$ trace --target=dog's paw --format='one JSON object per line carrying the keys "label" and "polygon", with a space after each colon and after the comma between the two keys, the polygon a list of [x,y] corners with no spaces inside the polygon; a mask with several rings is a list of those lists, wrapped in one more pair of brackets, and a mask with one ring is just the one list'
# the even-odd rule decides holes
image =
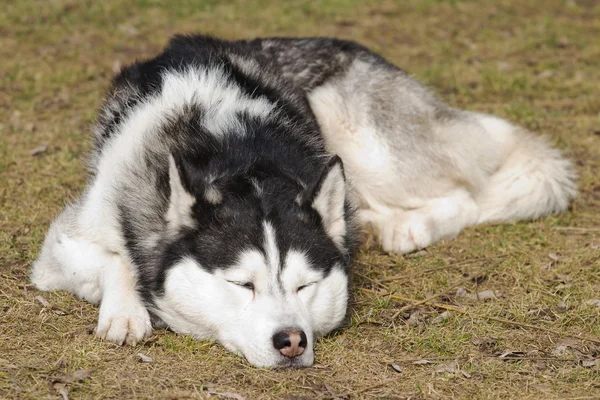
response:
{"label": "dog's paw", "polygon": [[117,304],[113,304],[102,302],[96,334],[99,338],[121,345],[125,343],[134,346],[152,334],[152,327],[149,314],[145,307],[137,300]]}
{"label": "dog's paw", "polygon": [[428,247],[436,241],[435,237],[433,221],[429,218],[415,213],[409,216],[405,215],[395,218],[390,218],[380,222],[379,233],[381,245],[386,252],[403,254],[408,253]]}

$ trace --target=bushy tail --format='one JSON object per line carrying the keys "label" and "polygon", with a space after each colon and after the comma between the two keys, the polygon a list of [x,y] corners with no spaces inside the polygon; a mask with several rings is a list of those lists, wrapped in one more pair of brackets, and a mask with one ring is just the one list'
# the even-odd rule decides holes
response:
{"label": "bushy tail", "polygon": [[546,138],[534,135],[524,130],[509,124],[483,123],[487,130],[494,129],[503,129],[502,135],[509,133],[513,140],[514,145],[500,168],[491,177],[489,182],[476,199],[480,209],[479,223],[490,222],[509,222],[525,219],[536,219],[545,215],[558,213],[564,211],[568,207],[569,203],[576,195],[576,173],[571,162],[563,157],[560,151],[552,147]]}

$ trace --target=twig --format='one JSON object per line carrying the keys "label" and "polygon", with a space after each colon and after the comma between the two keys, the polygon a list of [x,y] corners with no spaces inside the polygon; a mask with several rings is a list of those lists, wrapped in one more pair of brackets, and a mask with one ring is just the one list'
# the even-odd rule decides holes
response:
{"label": "twig", "polygon": [[354,391],[349,391],[341,394],[331,395],[323,397],[323,399],[334,399],[348,397],[363,393],[370,390],[383,386],[391,381],[391,379],[390,379],[385,380],[385,381],[365,387]]}
{"label": "twig", "polygon": [[399,315],[409,310],[424,304],[430,303],[433,300],[439,297],[458,286],[462,284],[467,282],[473,278],[469,277],[459,281],[447,288],[429,297],[424,299],[402,307],[396,312],[392,318],[392,321],[396,319]]}
{"label": "twig", "polygon": [[[583,336],[579,336],[566,332],[562,332],[536,325],[524,323],[517,322],[502,318],[490,316],[483,316],[482,318],[510,325],[539,330],[559,336],[571,337],[572,338],[584,341],[592,342],[600,345],[600,339],[597,339]],[[461,310],[463,314],[468,314],[468,312]]]}
{"label": "twig", "polygon": [[520,357],[510,356],[506,357],[492,356],[486,356],[482,358],[489,358],[501,360],[520,360],[541,361],[545,361],[568,362],[577,362],[577,360],[575,359],[556,358],[550,357]]}
{"label": "twig", "polygon": [[467,357],[463,356],[452,356],[454,357],[446,356],[439,356],[437,357],[424,357],[413,359],[398,360],[394,360],[393,362],[399,364],[412,364],[416,362],[422,361],[424,360],[429,361],[432,363],[450,360],[463,359],[467,359]]}
{"label": "twig", "polygon": [[379,281],[364,275],[357,272],[352,272],[355,274],[385,289],[389,291],[389,287]]}
{"label": "twig", "polygon": [[565,231],[587,232],[600,232],[600,228],[592,228],[574,227],[555,227],[551,228],[554,230]]}
{"label": "twig", "polygon": [[[492,260],[494,259],[507,257],[507,255],[499,255],[495,256],[465,260],[460,262],[454,263],[439,267],[431,268],[420,271],[418,271],[419,273],[415,275],[410,275],[410,278],[414,278],[416,276],[421,276],[432,272],[436,272],[442,270],[449,269],[479,262]],[[409,274],[401,274],[379,280],[380,283],[393,281],[400,279],[407,278]]]}
{"label": "twig", "polygon": [[101,360],[105,362],[110,362],[123,360],[131,357],[131,355],[128,355],[124,356],[114,357],[105,359]]}
{"label": "twig", "polygon": [[[479,316],[478,317],[472,316],[468,310],[454,306],[438,303],[434,303],[428,302],[427,305],[446,310],[453,311],[459,314],[468,315],[474,318],[480,318],[505,324],[538,330],[553,334],[559,336],[563,336],[594,343],[600,344],[600,339],[598,339],[582,336],[578,336],[574,334],[570,334],[567,332],[561,332],[548,328],[531,324],[518,322],[502,318],[485,315]],[[412,303],[417,303],[412,299],[398,295],[392,294],[387,294],[391,298]],[[377,292],[364,288],[359,289],[365,293],[378,294]]]}
{"label": "twig", "polygon": [[430,361],[433,363],[445,361],[450,360],[474,360],[493,359],[497,359],[502,361],[509,360],[522,361],[520,360],[539,361],[545,361],[568,362],[574,362],[578,361],[574,358],[566,359],[568,358],[542,357],[523,357],[515,356],[503,357],[488,355],[484,355],[482,356],[465,356],[443,357],[424,357],[416,359],[398,360],[392,362],[399,364],[413,364],[420,361],[425,360]]}
{"label": "twig", "polygon": [[[413,299],[399,295],[395,294],[385,293],[382,294],[372,290],[364,288],[360,288],[360,290],[366,293],[378,295],[384,295],[388,296],[393,299],[411,303],[415,303],[418,302]],[[451,311],[455,311],[463,313],[461,308],[455,306],[439,303],[427,302],[426,304],[433,307]]]}

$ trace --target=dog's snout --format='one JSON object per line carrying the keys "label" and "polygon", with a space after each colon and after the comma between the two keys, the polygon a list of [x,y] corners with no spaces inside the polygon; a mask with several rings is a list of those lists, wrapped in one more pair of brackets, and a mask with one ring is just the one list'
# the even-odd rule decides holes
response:
{"label": "dog's snout", "polygon": [[307,336],[303,331],[290,329],[286,329],[278,332],[273,335],[273,345],[278,350],[286,357],[292,358],[301,355],[304,351],[307,345]]}

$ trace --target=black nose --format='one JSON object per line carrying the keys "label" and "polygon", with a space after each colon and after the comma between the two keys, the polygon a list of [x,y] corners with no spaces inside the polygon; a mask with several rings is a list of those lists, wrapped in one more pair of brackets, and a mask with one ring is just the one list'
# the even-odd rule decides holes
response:
{"label": "black nose", "polygon": [[307,339],[306,334],[302,331],[291,329],[287,329],[275,333],[272,338],[274,347],[281,352],[282,355],[292,358],[302,354],[307,345]]}

